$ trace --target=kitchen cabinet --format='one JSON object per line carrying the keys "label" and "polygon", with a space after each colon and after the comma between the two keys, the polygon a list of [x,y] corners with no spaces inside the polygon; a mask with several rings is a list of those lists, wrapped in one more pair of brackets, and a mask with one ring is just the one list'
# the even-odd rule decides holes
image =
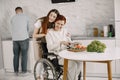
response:
{"label": "kitchen cabinet", "polygon": [[116,47],[120,47],[120,40],[117,40],[116,38]]}
{"label": "kitchen cabinet", "polygon": [[120,40],[120,22],[115,22],[115,35],[117,40]]}
{"label": "kitchen cabinet", "polygon": [[120,75],[120,60],[116,60],[116,74]]}
{"label": "kitchen cabinet", "polygon": [[115,12],[115,20],[119,20],[120,22],[120,0],[114,0],[114,4]]}
{"label": "kitchen cabinet", "polygon": [[[12,41],[6,40],[6,41],[2,41],[2,46],[3,46],[3,60],[4,60],[4,69],[5,69],[5,71],[7,71],[7,72],[13,72],[15,70],[13,69],[13,44]],[[28,71],[33,72],[34,64],[35,64],[35,59],[34,59],[33,41],[30,41],[30,44],[29,44],[29,50],[28,50],[28,64],[27,63]],[[19,66],[21,71],[21,62],[20,62]],[[21,61],[21,60],[20,60]]]}
{"label": "kitchen cabinet", "polygon": [[[103,63],[87,62],[86,65],[87,65],[86,69],[87,73],[87,76],[96,76],[100,76],[101,73],[101,76],[107,77],[107,65]],[[112,47],[110,48],[115,47],[115,40],[98,40],[106,44],[107,48],[109,48]],[[92,40],[74,40],[74,42],[79,42],[86,46],[92,42],[90,41],[94,41]],[[116,61],[112,61],[112,73],[115,74],[116,72]],[[100,54],[100,53],[99,52],[99,54]],[[93,74],[94,75],[92,75],[92,74]]]}
{"label": "kitchen cabinet", "polygon": [[[120,60],[116,60],[116,74],[120,74]],[[116,47],[120,47],[120,40],[116,40]]]}

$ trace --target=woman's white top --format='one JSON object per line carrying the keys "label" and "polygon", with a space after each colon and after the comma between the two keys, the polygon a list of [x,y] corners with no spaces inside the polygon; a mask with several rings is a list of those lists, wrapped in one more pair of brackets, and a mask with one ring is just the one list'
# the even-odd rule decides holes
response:
{"label": "woman's white top", "polygon": [[65,45],[61,45],[61,43],[60,45],[61,41],[69,41],[70,43],[71,40],[69,36],[67,35],[68,33],[66,29],[62,29],[59,31],[55,31],[54,29],[50,29],[47,34],[46,36],[47,46],[48,52],[52,52],[57,53],[62,50],[67,48],[66,47]]}
{"label": "woman's white top", "polygon": [[41,20],[37,20],[35,24],[34,23],[35,28],[40,28],[41,26]]}

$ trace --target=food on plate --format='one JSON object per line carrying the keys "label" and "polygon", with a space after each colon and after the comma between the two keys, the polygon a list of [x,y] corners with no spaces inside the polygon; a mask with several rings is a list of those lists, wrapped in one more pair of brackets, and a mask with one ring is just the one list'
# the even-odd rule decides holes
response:
{"label": "food on plate", "polygon": [[90,52],[97,52],[101,53],[105,51],[106,47],[107,46],[103,43],[97,40],[95,40],[91,42],[87,47],[87,51]]}
{"label": "food on plate", "polygon": [[79,43],[75,42],[76,43],[71,43],[71,44],[68,49],[70,51],[75,52],[79,52],[87,50],[86,49],[86,47]]}

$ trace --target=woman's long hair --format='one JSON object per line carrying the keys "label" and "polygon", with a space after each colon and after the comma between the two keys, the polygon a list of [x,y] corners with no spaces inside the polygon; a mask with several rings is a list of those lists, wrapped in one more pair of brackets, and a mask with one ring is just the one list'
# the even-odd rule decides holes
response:
{"label": "woman's long hair", "polygon": [[57,14],[57,16],[60,15],[58,10],[57,9],[54,9],[50,10],[46,17],[42,17],[41,19],[43,19],[41,26],[42,26],[42,32],[40,33],[46,34],[47,32],[47,26],[49,22],[49,16],[51,12],[53,12]]}

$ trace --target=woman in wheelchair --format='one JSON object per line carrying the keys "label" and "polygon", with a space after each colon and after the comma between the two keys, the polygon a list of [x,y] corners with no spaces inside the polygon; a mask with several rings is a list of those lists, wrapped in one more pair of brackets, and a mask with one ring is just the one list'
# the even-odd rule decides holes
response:
{"label": "woman in wheelchair", "polygon": [[[59,51],[64,50],[62,49],[66,49],[66,46],[69,45],[69,44],[71,41],[70,37],[66,30],[62,28],[66,22],[66,18],[63,16],[61,15],[57,17],[55,21],[55,27],[53,29],[49,30],[46,36],[47,46],[47,49],[46,47],[46,45],[45,44],[41,44],[42,48],[45,48],[45,49],[43,49],[43,54],[44,55],[49,56],[50,54],[50,58],[45,59],[41,59],[37,61],[34,68],[34,72],[35,80],[62,80],[61,75],[63,71],[62,68],[62,66],[58,64],[58,57],[59,59],[59,63],[63,65],[63,59],[58,56],[56,56]],[[78,77],[78,76],[80,72],[80,63],[76,61],[69,61],[68,69],[69,67],[68,76],[68,80],[81,80]],[[54,52],[51,54],[52,53],[48,53],[47,51],[44,51],[45,50],[47,50],[48,47],[48,50],[50,52]],[[44,53],[44,52],[48,54],[47,55],[45,54]],[[55,56],[53,53],[57,54]],[[51,56],[54,56],[51,58],[53,59],[49,59],[52,57]],[[52,58],[54,57],[56,57],[56,58]]]}
{"label": "woman in wheelchair", "polygon": [[[58,52],[60,52],[62,50],[66,49],[68,45],[69,46],[71,42],[71,41],[70,37],[68,33],[63,27],[64,26],[66,22],[66,18],[62,15],[60,15],[56,18],[55,23],[55,27],[54,28],[49,30],[46,36],[46,39],[48,52],[52,52],[56,54],[57,56]],[[69,60],[68,71],[68,79],[66,80],[80,80],[78,76],[79,76],[81,69],[80,70],[81,64],[81,63],[77,61],[71,60]],[[63,64],[63,59],[61,58],[59,58],[59,63],[62,64]]]}
{"label": "woman in wheelchair", "polygon": [[[55,21],[55,19],[57,18],[58,15],[59,15],[59,11],[55,9],[50,10],[49,13],[47,14],[47,16],[40,18],[36,21],[36,23],[34,24],[35,28],[34,28],[33,37],[34,39],[36,39],[37,41],[41,41],[41,44],[46,45],[45,35],[47,34],[47,32],[50,29],[54,27],[54,21]],[[44,46],[41,45],[39,46],[41,48],[42,47],[44,50],[43,49],[44,53],[47,53],[47,49],[46,48],[44,48]],[[40,50],[39,52],[41,52]],[[44,56],[46,58],[46,56]],[[40,49],[41,50],[41,49]]]}

